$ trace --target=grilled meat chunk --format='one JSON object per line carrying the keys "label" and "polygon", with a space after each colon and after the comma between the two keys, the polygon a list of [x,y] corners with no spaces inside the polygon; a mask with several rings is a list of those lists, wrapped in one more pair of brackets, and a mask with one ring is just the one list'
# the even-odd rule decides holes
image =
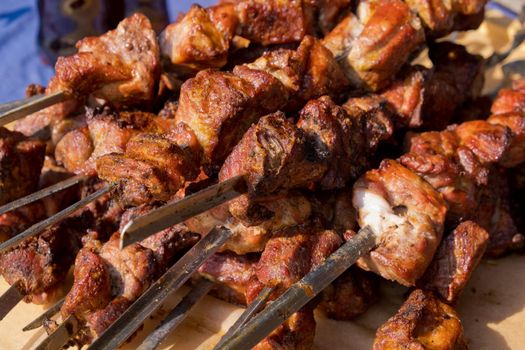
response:
{"label": "grilled meat chunk", "polygon": [[[84,325],[78,336],[78,342],[83,343],[90,341],[106,329],[134,301],[169,267],[177,254],[194,244],[199,236],[189,231],[181,224],[162,231],[140,242],[120,250],[119,245],[119,232],[113,234],[109,241],[102,245],[98,242],[84,248],[78,255],[74,273],[75,279],[73,286],[66,298],[61,310],[61,314],[63,318],[73,315]],[[131,220],[134,216],[143,214],[151,208],[143,206],[129,210],[124,215],[121,223],[121,227]]]}
{"label": "grilled meat chunk", "polygon": [[45,219],[46,217],[46,211],[42,202],[35,202],[18,209],[0,215],[0,242],[6,241],[14,236],[30,227],[35,223]]}
{"label": "grilled meat chunk", "polygon": [[446,205],[439,193],[430,185],[413,172],[392,160],[384,160],[378,169],[369,171],[354,184],[353,204],[358,213],[358,222],[361,227],[369,226],[377,236],[377,248],[367,255],[358,260],[358,265],[366,270],[375,272],[388,279],[393,280],[407,286],[413,286],[422,275],[430,263],[442,237],[446,210]]}
{"label": "grilled meat chunk", "polygon": [[300,0],[243,0],[237,2],[235,9],[239,19],[239,25],[238,34],[250,40],[250,41],[264,45],[292,43],[301,41],[305,35],[314,34],[315,30],[315,9],[312,2]]}
{"label": "grilled meat chunk", "polygon": [[334,57],[339,60],[343,58],[347,55],[355,41],[363,30],[364,25],[360,22],[358,17],[354,13],[350,13],[344,17],[330,32],[326,34],[322,40],[322,44],[331,51]]}
{"label": "grilled meat chunk", "polygon": [[443,239],[440,246],[437,251],[432,262],[421,279],[416,283],[420,288],[433,291],[449,304],[455,304],[470,278],[471,275],[479,263],[486,249],[489,238],[489,234],[482,227],[471,221],[464,221],[456,229]]}
{"label": "grilled meat chunk", "polygon": [[493,115],[489,117],[487,121],[490,123],[504,126],[511,130],[513,134],[512,142],[501,159],[500,164],[505,167],[511,168],[525,162],[525,109],[522,113],[513,113]]}
{"label": "grilled meat chunk", "polygon": [[428,349],[431,350],[466,350],[467,346],[463,338],[463,328],[460,320],[455,310],[448,305],[440,301],[431,292],[415,289],[411,294],[399,310],[396,315],[391,318],[377,330],[376,337],[373,347],[374,350]]}
{"label": "grilled meat chunk", "polygon": [[326,316],[332,319],[341,320],[351,320],[364,313],[379,299],[379,280],[376,275],[362,270],[356,267],[352,267],[344,273],[322,292],[322,299],[319,306]]}
{"label": "grilled meat chunk", "polygon": [[515,112],[520,113],[525,110],[525,80],[521,79],[513,81],[511,88],[506,88],[499,90],[498,94],[496,98],[493,102],[491,109],[491,113],[495,115],[512,113]]}
{"label": "grilled meat chunk", "polygon": [[363,25],[363,29],[352,43],[348,53],[342,62],[347,75],[355,86],[376,91],[388,85],[399,70],[409,57],[424,42],[424,32],[420,21],[417,17],[402,0],[368,0],[360,2],[357,12],[359,20]]}
{"label": "grilled meat chunk", "polygon": [[0,127],[0,205],[2,205],[29,194],[35,191],[38,187],[38,182],[44,161],[45,151],[45,144],[39,141],[29,139],[22,134]]}
{"label": "grilled meat chunk", "polygon": [[145,15],[137,13],[121,21],[117,28],[99,37],[90,37],[83,39],[77,43],[78,54],[59,58],[55,67],[56,73],[53,86],[57,90],[64,91],[73,96],[82,99],[90,95],[103,99],[117,108],[145,105],[153,101],[155,86],[158,80],[160,71],[159,56],[159,48],[154,31],[150,22]]}
{"label": "grilled meat chunk", "polygon": [[169,70],[174,70],[179,77],[207,68],[220,68],[226,64],[232,38],[235,33],[238,21],[233,4],[224,4],[207,8],[194,4],[187,13],[174,23],[168,25],[160,35],[160,48],[163,61]]}

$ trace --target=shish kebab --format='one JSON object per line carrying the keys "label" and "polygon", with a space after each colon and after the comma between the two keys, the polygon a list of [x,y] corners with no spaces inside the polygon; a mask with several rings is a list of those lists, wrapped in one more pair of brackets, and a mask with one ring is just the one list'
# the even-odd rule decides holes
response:
{"label": "shish kebab", "polygon": [[[153,35],[148,34],[147,30],[144,35],[145,37],[146,35],[146,42],[150,42],[150,44],[153,44],[152,40],[150,37]],[[339,75],[337,79],[333,79],[339,81],[340,81],[343,85],[345,80],[343,75]],[[73,133],[75,137],[71,137],[73,142],[78,141],[83,139],[79,139],[78,134]],[[321,48],[322,47],[318,46],[321,50],[321,56],[325,58],[325,62],[328,57],[326,52],[323,53]],[[57,145],[57,151],[58,153],[57,158],[61,158],[60,153],[61,148],[59,143],[59,145]],[[135,17],[135,21],[140,23],[144,21],[144,19],[143,18]],[[308,48],[308,44],[311,45],[312,43],[311,39],[307,39],[305,44]],[[111,43],[111,35],[105,39],[106,44],[107,42]],[[127,27],[132,27],[130,24],[126,23],[123,25]],[[67,143],[68,138],[66,137],[63,143]],[[318,89],[323,92],[328,92],[324,89]],[[11,242],[5,245],[5,247],[11,244],[12,244],[13,240]],[[119,33],[118,31],[114,34],[118,37]],[[163,190],[156,192],[163,194]],[[218,77],[222,77],[220,73],[215,74],[220,76]],[[77,155],[75,154],[71,156],[74,158]],[[202,77],[202,79],[204,79],[210,76],[205,76],[207,77]],[[78,164],[78,161],[77,163],[73,162],[71,163],[74,164]],[[312,86],[313,89],[316,86]],[[102,124],[102,127],[104,127],[104,124]],[[37,232],[34,229],[33,232]],[[76,169],[70,169],[73,170],[78,170]],[[318,73],[321,74],[321,72]],[[102,131],[104,130],[103,128]],[[19,237],[18,240],[20,239]]]}
{"label": "shish kebab", "polygon": [[[357,99],[354,99],[350,101],[352,102],[348,104],[349,106],[357,102]],[[478,68],[475,68],[479,65],[474,64],[474,71],[477,71]],[[356,132],[355,135],[363,134],[363,132]],[[325,101],[324,103],[330,105],[330,103],[329,101]],[[360,103],[366,103],[366,99],[365,99]],[[321,100],[320,103],[322,104]],[[370,102],[371,101],[367,102],[370,103]],[[388,128],[389,127],[385,128],[388,129]],[[310,107],[309,109],[311,109]],[[321,109],[323,109],[322,107]],[[373,102],[373,99],[372,100]],[[326,110],[326,107],[325,108]]]}
{"label": "shish kebab", "polygon": [[[293,131],[281,125],[281,127],[270,127],[273,131],[275,133],[279,133],[274,130],[282,130],[284,129],[286,131],[281,131],[287,134],[293,134]],[[258,145],[257,147],[252,144],[248,143],[243,145],[243,141],[241,141],[241,143],[236,147],[239,147],[243,149],[257,149]],[[261,119],[260,123],[263,125],[271,126],[272,122],[267,121],[267,119],[272,119],[271,115],[269,117]],[[242,164],[248,166],[250,166],[249,161],[245,159],[244,158],[244,162],[236,162],[232,161],[231,164],[235,164],[239,165]],[[295,159],[300,165],[299,157],[289,157],[283,156],[284,158],[293,162]],[[251,138],[251,141],[254,142],[253,133],[248,132],[245,136],[246,137]],[[139,320],[134,319],[133,322],[135,327],[138,324],[135,322],[141,322],[139,318]],[[282,176],[288,179],[287,175],[284,174],[289,174],[285,171],[284,170]],[[163,281],[164,285],[170,280],[167,278]],[[237,153],[234,151],[230,157],[236,157],[235,153]],[[178,265],[176,270],[180,270],[182,266]],[[278,120],[282,120],[282,116],[281,119],[277,116],[277,117],[273,116]],[[273,139],[277,140],[282,138],[277,137],[273,138]],[[241,155],[242,154],[246,154],[247,153],[243,153],[243,151],[239,151]],[[117,344],[115,343],[111,343],[113,344],[109,346],[114,346]],[[163,293],[167,293],[165,289],[163,289]],[[123,321],[122,324],[127,324],[127,322]],[[255,167],[253,168],[259,169],[262,167]],[[290,173],[291,175],[295,172],[291,171]],[[279,180],[275,180],[275,178],[274,177],[275,182],[279,182]],[[172,277],[175,276],[180,277],[176,275],[171,275]],[[119,336],[122,333],[118,332]],[[284,180],[283,178],[283,181],[290,181],[288,180]],[[289,123],[285,125],[288,125],[290,128]],[[303,171],[301,171],[301,174],[303,174]],[[270,181],[272,180],[268,179],[266,180]],[[164,297],[167,294],[163,294]],[[154,298],[157,300],[158,302],[158,298]],[[151,311],[150,307],[148,311]],[[126,333],[128,330],[130,329],[126,329]],[[229,163],[227,161],[225,164]],[[284,166],[285,170],[286,166]],[[147,300],[146,298],[143,300]],[[148,296],[151,297],[151,295]]]}

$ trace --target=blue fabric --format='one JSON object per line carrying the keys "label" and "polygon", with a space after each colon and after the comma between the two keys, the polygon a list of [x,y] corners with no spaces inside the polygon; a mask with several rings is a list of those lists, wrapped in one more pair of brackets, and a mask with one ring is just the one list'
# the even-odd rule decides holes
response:
{"label": "blue fabric", "polygon": [[[39,57],[37,39],[39,20],[37,8],[37,0],[0,0],[0,103],[22,98],[24,97],[25,87],[30,83],[38,83],[45,86],[54,72],[52,67],[45,65]],[[195,1],[181,0],[168,0],[167,3],[171,18],[175,18],[179,12],[184,11]],[[203,0],[198,2],[205,6],[215,3],[215,0]]]}

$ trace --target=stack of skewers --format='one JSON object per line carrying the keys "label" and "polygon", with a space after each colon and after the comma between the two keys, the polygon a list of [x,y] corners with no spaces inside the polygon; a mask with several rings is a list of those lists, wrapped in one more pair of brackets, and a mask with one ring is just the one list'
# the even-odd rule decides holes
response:
{"label": "stack of skewers", "polygon": [[[207,292],[248,309],[217,345],[217,349],[311,349],[315,330],[314,309],[319,308],[331,318],[348,321],[362,314],[378,299],[378,278],[384,278],[414,288],[399,312],[378,330],[373,349],[466,349],[461,322],[453,307],[482,256],[498,256],[523,249],[525,241],[517,214],[524,206],[510,199],[510,191],[524,190],[519,177],[525,162],[525,82],[517,80],[511,88],[502,90],[492,104],[480,94],[483,82],[484,59],[459,45],[436,40],[454,31],[474,29],[483,21],[485,0],[426,1],[398,0],[281,1],[237,0],[206,8],[195,5],[157,37],[145,15],[136,14],[122,21],[116,29],[101,36],[83,39],[77,44],[78,54],[58,59],[55,75],[47,87],[29,86],[30,101],[2,113],[2,124],[18,119],[12,130],[1,128],[0,271],[11,287],[1,298],[0,313],[2,319],[17,302],[57,303],[26,329],[43,326],[50,335],[37,348],[56,349],[69,345],[88,345],[94,349],[113,349],[123,344],[164,301],[187,281],[194,287],[141,346],[142,350],[156,348]],[[429,68],[411,63],[415,57],[427,52],[433,66]],[[68,290],[65,281],[71,268],[75,280]],[[509,189],[510,168],[515,179]]]}

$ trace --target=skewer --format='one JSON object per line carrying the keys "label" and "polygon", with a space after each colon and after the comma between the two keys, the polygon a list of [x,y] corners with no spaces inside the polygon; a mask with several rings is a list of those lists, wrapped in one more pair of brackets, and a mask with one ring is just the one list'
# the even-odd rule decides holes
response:
{"label": "skewer", "polygon": [[130,221],[124,228],[121,233],[120,242],[121,249],[131,244],[142,240],[155,233],[179,223],[239,196],[246,192],[247,189],[244,180],[242,176],[237,176],[217,184],[195,193],[175,202],[166,205]]}
{"label": "skewer", "polygon": [[217,251],[234,232],[222,227],[212,230],[194,246],[157,281],[128,308],[99,338],[94,341],[88,349],[116,349],[132,335],[143,323],[170,295],[184,284],[206,259]]}
{"label": "skewer", "polygon": [[34,320],[28,324],[23,328],[23,331],[27,331],[35,329],[41,327],[45,321],[51,319],[54,315],[58,313],[62,306],[65,300],[65,298],[63,298],[57,302]]}
{"label": "skewer", "polygon": [[192,309],[212,288],[214,283],[204,278],[197,282],[199,283],[188,292],[182,300],[162,322],[152,333],[151,332],[136,350],[155,350],[168,336],[187,316]]}
{"label": "skewer", "polygon": [[223,336],[213,349],[215,350],[220,348],[224,343],[236,335],[237,332],[256,314],[263,308],[266,303],[268,299],[275,289],[276,288],[270,287],[264,287],[261,291],[257,296],[236,321],[228,330]]}
{"label": "skewer", "polygon": [[90,177],[83,175],[77,175],[57,183],[53,185],[40,190],[29,195],[18,199],[2,206],[0,206],[0,215],[21,207],[38,200],[44,198],[61,191],[74,186],[88,179]]}
{"label": "skewer", "polygon": [[219,346],[215,349],[249,349],[256,345],[277,327],[284,322],[294,313],[304,306],[352,265],[357,259],[371,250],[375,245],[375,235],[369,227],[363,227],[356,236],[352,238],[331,255],[320,265],[286,290],[282,295],[271,303],[261,312],[245,324],[242,330]]}
{"label": "skewer", "polygon": [[112,184],[93,193],[81,200],[68,207],[48,218],[32,226],[23,232],[11,238],[0,245],[0,254],[4,253],[26,239],[34,236],[40,233],[45,229],[57,223],[77,210],[107,193],[113,189]]}
{"label": "skewer", "polygon": [[20,292],[19,288],[20,280],[11,285],[10,287],[0,298],[0,322],[25,296]]}
{"label": "skewer", "polygon": [[0,105],[0,127],[19,119],[60,102],[67,100],[69,98],[66,93],[62,91],[58,91],[50,94],[43,95],[39,95],[28,98],[7,103]]}
{"label": "skewer", "polygon": [[77,333],[79,329],[79,323],[77,319],[72,314],[52,333],[41,342],[34,350],[53,350],[60,349],[68,343],[69,338]]}

